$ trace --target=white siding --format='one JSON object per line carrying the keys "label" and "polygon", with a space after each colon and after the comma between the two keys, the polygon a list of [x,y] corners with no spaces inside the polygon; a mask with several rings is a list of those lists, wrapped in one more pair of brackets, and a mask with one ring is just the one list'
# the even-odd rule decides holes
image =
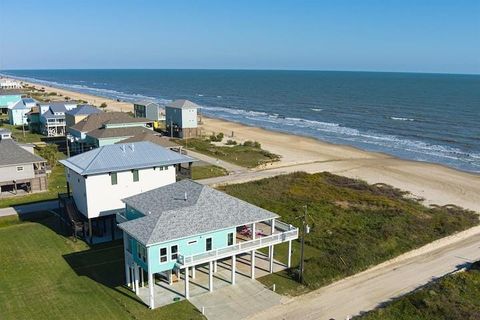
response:
{"label": "white siding", "polygon": [[108,211],[124,208],[124,204],[121,199],[144,192],[169,184],[176,182],[175,166],[169,166],[167,170],[154,169],[152,168],[139,170],[139,182],[133,182],[133,175],[131,171],[117,172],[117,185],[111,185],[111,178],[109,174],[92,175],[87,177],[86,179],[82,177],[78,183],[78,174],[73,175],[71,170],[70,170],[72,194],[79,210],[89,218],[94,218],[103,215],[108,215],[114,213]]}
{"label": "white siding", "polygon": [[65,168],[67,180],[69,183],[71,192],[78,210],[87,217],[87,202],[85,182],[85,178],[72,170]]}
{"label": "white siding", "polygon": [[197,109],[195,108],[191,108],[193,109],[182,109],[182,128],[197,128]]}

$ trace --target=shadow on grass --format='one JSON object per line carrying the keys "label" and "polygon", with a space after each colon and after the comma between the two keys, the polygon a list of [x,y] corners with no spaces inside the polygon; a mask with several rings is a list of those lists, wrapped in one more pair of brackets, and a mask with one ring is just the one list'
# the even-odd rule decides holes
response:
{"label": "shadow on grass", "polygon": [[[83,277],[87,277],[94,281],[119,293],[137,302],[143,303],[133,295],[129,295],[124,288],[125,281],[124,266],[123,239],[94,245],[85,244],[88,249],[83,251],[74,252],[63,255],[63,258],[77,275]],[[64,227],[59,218],[54,215],[54,211],[44,211],[40,212],[26,214],[19,217],[19,221],[38,223],[48,228],[57,234],[66,238],[73,239],[71,235],[71,229]],[[83,244],[83,240],[76,240]]]}
{"label": "shadow on grass", "polygon": [[90,250],[70,253],[62,256],[68,264],[75,272],[78,276],[87,277],[94,281],[115,291],[137,302],[144,303],[140,300],[122,290],[125,284],[123,242],[122,240],[114,241],[90,246]]}

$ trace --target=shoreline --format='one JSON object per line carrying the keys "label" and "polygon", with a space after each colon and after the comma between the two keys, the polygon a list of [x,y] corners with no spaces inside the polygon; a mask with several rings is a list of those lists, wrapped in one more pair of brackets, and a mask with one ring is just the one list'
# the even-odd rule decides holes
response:
{"label": "shoreline", "polygon": [[[310,137],[275,131],[265,129],[216,118],[202,116],[203,124],[199,126],[204,133],[223,132],[226,139],[230,138],[231,132],[235,133],[233,139],[240,141],[251,140],[259,141],[264,149],[282,156],[280,161],[255,170],[257,171],[283,168],[286,173],[297,171],[306,171],[310,173],[325,171],[353,178],[364,180],[369,183],[385,183],[400,189],[411,192],[414,197],[425,199],[424,203],[428,205],[432,204],[443,205],[453,204],[469,209],[480,212],[480,175],[472,172],[463,171],[439,164],[398,158],[394,156],[378,152],[367,151],[351,146],[331,143]],[[20,79],[23,83],[44,88],[46,92],[54,91],[75,100],[84,100],[91,104],[99,105],[104,102],[108,105],[106,110],[126,112],[133,111],[133,103],[119,102],[112,99],[97,96],[49,86]]]}

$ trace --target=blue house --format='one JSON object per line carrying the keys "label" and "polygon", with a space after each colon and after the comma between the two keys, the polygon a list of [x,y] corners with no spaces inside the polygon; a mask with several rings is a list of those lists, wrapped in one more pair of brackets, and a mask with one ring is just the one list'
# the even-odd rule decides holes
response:
{"label": "blue house", "polygon": [[9,123],[12,125],[24,125],[28,124],[27,119],[27,113],[31,111],[32,108],[36,106],[36,100],[29,98],[23,98],[8,107],[8,113]]}
{"label": "blue house", "polygon": [[[125,272],[127,285],[139,294],[139,282],[143,282],[143,273],[148,274],[148,306],[155,309],[155,277],[162,277],[172,285],[172,277],[180,278],[180,272],[184,273],[184,299],[190,299],[189,276],[195,277],[195,268],[208,266],[208,290],[213,291],[213,274],[216,268],[217,261],[231,259],[231,284],[235,284],[236,275],[237,255],[250,255],[250,277],[255,279],[255,251],[268,246],[270,272],[273,272],[273,259],[274,245],[284,242],[289,242],[289,254],[291,250],[291,241],[298,237],[298,229],[277,220],[279,215],[190,180],[182,181],[123,199],[127,209],[122,213],[117,215],[118,226],[124,233]],[[290,255],[288,265],[290,266]]]}
{"label": "blue house", "polygon": [[21,92],[9,90],[0,90],[0,113],[4,114],[8,112],[8,107],[21,100],[22,96]]}

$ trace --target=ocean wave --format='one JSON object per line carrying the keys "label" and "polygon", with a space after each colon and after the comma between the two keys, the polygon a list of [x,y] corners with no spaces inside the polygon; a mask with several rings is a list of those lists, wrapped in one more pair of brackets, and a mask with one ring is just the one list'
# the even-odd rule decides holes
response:
{"label": "ocean wave", "polygon": [[402,121],[414,121],[416,120],[412,118],[396,117],[391,116],[390,118],[391,120]]}

